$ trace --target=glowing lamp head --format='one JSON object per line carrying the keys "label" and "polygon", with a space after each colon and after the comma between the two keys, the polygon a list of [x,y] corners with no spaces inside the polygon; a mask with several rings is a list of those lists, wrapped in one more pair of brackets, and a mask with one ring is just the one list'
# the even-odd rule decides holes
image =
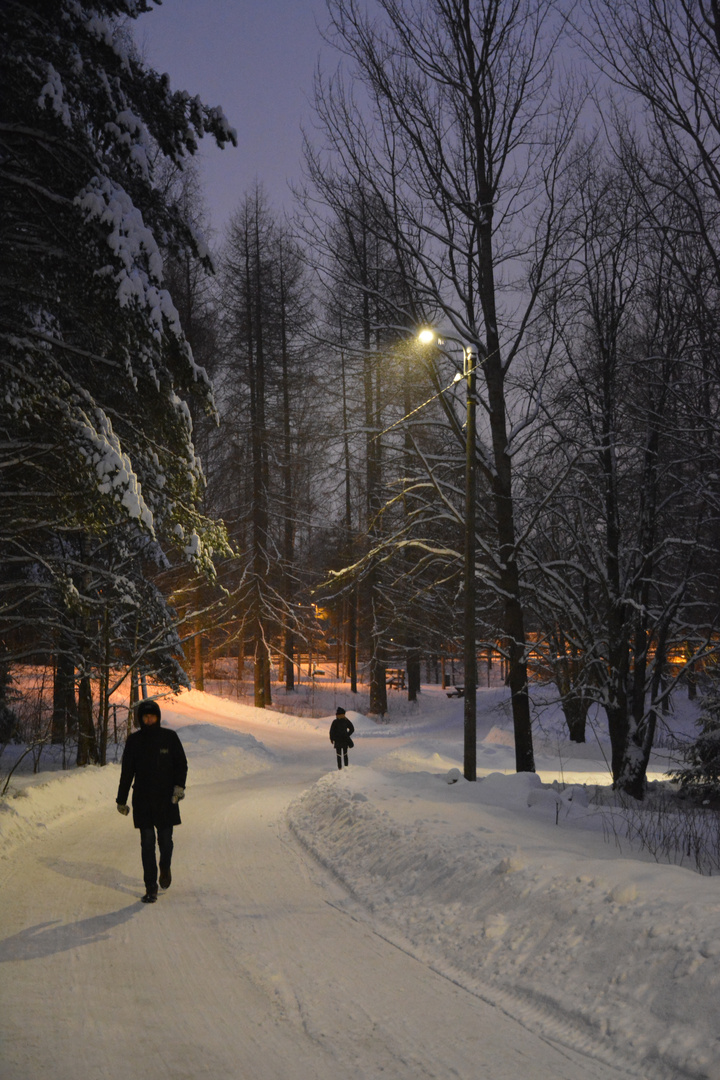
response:
{"label": "glowing lamp head", "polygon": [[418,341],[422,344],[427,345],[433,343],[436,339],[436,332],[430,328],[423,328],[418,334]]}

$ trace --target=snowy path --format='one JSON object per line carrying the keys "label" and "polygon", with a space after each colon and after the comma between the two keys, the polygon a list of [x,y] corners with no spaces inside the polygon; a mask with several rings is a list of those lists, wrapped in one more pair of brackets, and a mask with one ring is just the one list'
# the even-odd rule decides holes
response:
{"label": "snowy path", "polygon": [[16,850],[2,882],[3,928],[0,1004],[6,1037],[0,1070],[2,1080],[47,1076],[55,1080],[117,1080],[140,1076],[149,1080],[302,1080],[449,1077],[515,1080],[529,1075],[535,1080],[610,1080],[616,1072],[541,1039],[401,951],[342,909],[345,894],[303,851],[284,824],[287,803],[322,774],[327,754],[299,765],[278,767],[243,779],[193,786],[177,836],[175,882],[154,907],[140,905],[138,836],[119,816],[86,812],[53,830],[52,836]]}

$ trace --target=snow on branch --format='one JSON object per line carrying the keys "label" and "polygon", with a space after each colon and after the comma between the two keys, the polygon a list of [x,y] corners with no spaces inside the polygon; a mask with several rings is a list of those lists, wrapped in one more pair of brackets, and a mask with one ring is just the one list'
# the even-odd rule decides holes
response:
{"label": "snow on branch", "polygon": [[133,468],[130,458],[123,450],[119,439],[113,430],[111,420],[100,407],[95,405],[92,410],[96,419],[94,424],[86,413],[72,420],[81,441],[80,451],[96,471],[98,479],[98,491],[104,495],[115,493],[115,499],[126,511],[130,519],[141,521],[152,533],[153,529],[153,514],[143,498],[141,485]]}
{"label": "snow on branch", "polygon": [[164,319],[178,341],[184,341],[178,313],[168,291],[159,287],[163,279],[163,259],[152,231],[145,223],[141,212],[124,189],[107,178],[94,177],[89,184],[75,199],[75,203],[84,212],[86,224],[95,221],[108,228],[106,242],[120,268],[105,265],[97,274],[111,274],[117,286],[116,295],[121,308],[135,302],[140,309],[147,310],[153,336],[159,341],[163,337]]}
{"label": "snow on branch", "polygon": [[72,128],[72,120],[70,110],[67,103],[64,99],[64,89],[61,77],[52,64],[47,62],[47,80],[41,90],[37,103],[40,109],[50,108],[66,128]]}

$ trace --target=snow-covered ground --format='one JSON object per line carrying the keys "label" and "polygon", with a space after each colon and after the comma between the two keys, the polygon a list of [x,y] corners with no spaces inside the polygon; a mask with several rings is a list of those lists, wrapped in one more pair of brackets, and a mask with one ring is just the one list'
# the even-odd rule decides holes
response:
{"label": "snow-covered ground", "polygon": [[[448,1077],[489,1080],[637,1077],[720,1079],[720,880],[667,864],[615,842],[608,811],[587,801],[594,784],[607,784],[602,739],[571,748],[547,714],[537,743],[538,775],[516,775],[504,689],[487,689],[479,697],[478,783],[462,779],[462,702],[426,686],[418,708],[393,695],[390,724],[363,717],[341,685],[313,696],[315,718],[265,711],[196,690],[163,702],[163,721],[179,730],[191,763],[182,826],[177,830],[173,885],[156,906],[142,906],[138,834],[113,809],[119,766],[15,776],[0,807],[0,980],[1,1080],[144,1077],[148,1080],[301,1080]],[[336,702],[345,705],[357,729],[349,769],[337,772],[327,733]]]}

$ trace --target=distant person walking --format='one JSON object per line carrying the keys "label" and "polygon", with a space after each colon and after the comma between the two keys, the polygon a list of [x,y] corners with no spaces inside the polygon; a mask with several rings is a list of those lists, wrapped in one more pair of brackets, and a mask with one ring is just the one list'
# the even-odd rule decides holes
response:
{"label": "distant person walking", "polygon": [[342,770],[343,764],[348,767],[348,749],[355,746],[351,737],[354,732],[354,726],[347,716],[343,708],[337,707],[336,716],[330,727],[330,740],[335,747],[337,758],[337,768]]}
{"label": "distant person walking", "polygon": [[181,823],[178,803],[184,797],[187,772],[187,759],[181,742],[176,732],[160,726],[161,710],[155,701],[144,701],[137,707],[139,730],[129,736],[122,758],[121,775],[116,801],[118,811],[125,816],[130,813],[127,800],[132,783],[133,787],[132,805],[134,826],[140,831],[142,865],[146,892],[141,901],[154,904],[158,894],[158,868],[156,858],[156,829],[160,859],[159,885],[166,890],[171,884],[171,865],[173,849],[173,827]]}

